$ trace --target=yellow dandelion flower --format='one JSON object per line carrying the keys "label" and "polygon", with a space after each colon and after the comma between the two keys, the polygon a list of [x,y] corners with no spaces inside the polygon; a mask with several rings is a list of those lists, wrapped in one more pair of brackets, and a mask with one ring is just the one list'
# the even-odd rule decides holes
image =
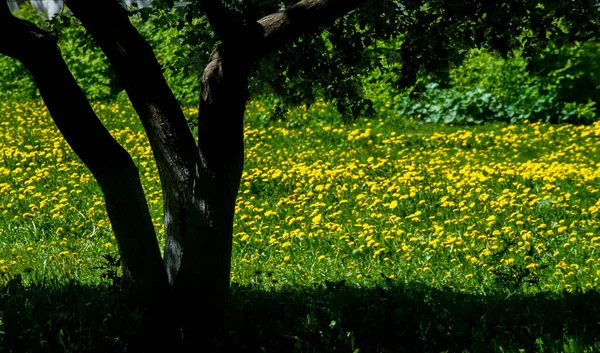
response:
{"label": "yellow dandelion flower", "polygon": [[316,215],[316,216],[312,218],[312,223],[316,223],[315,224],[319,223],[322,219],[322,215],[320,214]]}

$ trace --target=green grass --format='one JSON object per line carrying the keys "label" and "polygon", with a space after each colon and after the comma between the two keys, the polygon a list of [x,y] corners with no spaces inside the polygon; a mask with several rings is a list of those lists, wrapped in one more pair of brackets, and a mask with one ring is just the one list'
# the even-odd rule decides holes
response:
{"label": "green grass", "polygon": [[[237,205],[232,270],[233,293],[230,320],[230,339],[222,345],[222,351],[415,352],[494,352],[600,352],[598,313],[600,307],[598,242],[600,124],[589,126],[529,124],[511,126],[498,124],[469,127],[419,124],[418,118],[399,117],[382,109],[380,118],[342,125],[326,103],[294,109],[281,121],[270,121],[270,106],[252,101],[247,110],[245,169]],[[89,173],[69,149],[39,102],[21,103],[4,102],[0,106],[0,242],[1,300],[0,350],[27,351],[122,351],[134,344],[139,322],[136,313],[128,308],[128,297],[111,283],[116,271],[109,259],[118,255],[98,188]],[[131,108],[97,103],[97,111],[115,137],[130,151],[140,170],[157,231],[162,236],[161,192],[152,156],[142,130]]]}

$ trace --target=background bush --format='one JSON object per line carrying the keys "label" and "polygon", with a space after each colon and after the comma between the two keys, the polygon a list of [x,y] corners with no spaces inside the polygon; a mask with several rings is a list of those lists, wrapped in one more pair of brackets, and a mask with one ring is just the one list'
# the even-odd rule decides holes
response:
{"label": "background bush", "polygon": [[596,42],[589,42],[569,47],[558,48],[552,47],[545,51],[544,56],[529,63],[518,55],[505,59],[483,50],[473,50],[462,65],[450,71],[447,80],[432,80],[419,83],[411,95],[405,94],[397,96],[395,104],[400,114],[408,116],[419,116],[426,122],[463,123],[480,123],[494,120],[512,123],[526,120],[556,123],[563,122],[586,124],[596,121],[600,97],[598,89],[600,82],[600,45]]}

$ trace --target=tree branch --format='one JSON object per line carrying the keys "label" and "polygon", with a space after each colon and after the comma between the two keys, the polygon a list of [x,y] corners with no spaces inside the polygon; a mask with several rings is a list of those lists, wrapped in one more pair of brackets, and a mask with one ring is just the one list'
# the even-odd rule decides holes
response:
{"label": "tree branch", "polygon": [[195,190],[198,186],[197,176],[200,160],[198,149],[179,104],[166,82],[159,64],[151,47],[130,22],[127,12],[115,1],[66,0],[66,4],[95,40],[107,57],[126,91],[146,131],[157,165],[163,191],[165,233],[166,237],[165,263],[170,284],[174,283],[180,267],[185,247],[185,239],[198,236],[197,217],[200,205],[193,198]]}
{"label": "tree branch", "polygon": [[120,81],[123,85],[144,127],[157,162],[161,181],[169,184],[180,183],[191,184],[191,180],[198,158],[197,147],[178,102],[166,82],[159,64],[151,47],[130,22],[126,11],[115,1],[68,0],[64,2],[92,36],[108,58]]}
{"label": "tree branch", "polygon": [[263,39],[261,44],[260,57],[298,38],[303,34],[318,30],[320,27],[328,25],[332,23],[338,18],[353,10],[366,0],[302,0],[284,11],[275,13],[264,17],[257,22],[263,27]]}
{"label": "tree branch", "polygon": [[0,33],[6,34],[0,36],[0,53],[17,59],[29,70],[55,123],[66,140],[83,162],[90,170],[102,189],[106,203],[106,207],[121,253],[125,275],[141,284],[143,288],[157,291],[161,288],[166,289],[166,273],[159,249],[154,229],[139,177],[139,173],[129,154],[117,143],[97,117],[64,61],[53,36],[32,24],[13,17],[6,3],[0,5]]}

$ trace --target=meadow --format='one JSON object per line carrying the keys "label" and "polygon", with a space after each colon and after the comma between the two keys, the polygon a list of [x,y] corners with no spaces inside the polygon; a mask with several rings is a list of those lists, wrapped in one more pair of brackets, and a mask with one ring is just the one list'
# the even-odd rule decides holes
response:
{"label": "meadow", "polygon": [[[248,105],[246,125],[246,163],[236,208],[232,270],[233,301],[232,330],[237,347],[262,347],[268,351],[332,351],[368,352],[411,351],[585,352],[600,351],[598,314],[600,310],[600,238],[598,214],[600,210],[600,122],[585,126],[532,123],[514,124],[492,123],[476,126],[453,126],[421,123],[419,116],[400,116],[387,104],[382,104],[377,118],[341,123],[330,105],[322,102],[289,110],[280,120],[274,122],[270,104],[255,100]],[[58,347],[66,351],[93,351],[100,343],[122,348],[127,334],[86,310],[118,310],[110,299],[97,300],[99,293],[114,293],[113,282],[118,279],[116,243],[110,229],[99,187],[60,135],[41,102],[4,102],[0,103],[0,246],[1,297],[0,346],[22,347],[24,351]],[[162,236],[162,196],[156,168],[148,142],[133,110],[123,103],[97,103],[94,108],[116,139],[130,152],[139,169],[157,231]],[[43,322],[57,319],[66,326],[49,328]],[[15,314],[33,316],[18,324]],[[243,326],[254,322],[261,330]],[[197,111],[188,108],[190,118]],[[272,323],[267,315],[279,318]]]}

